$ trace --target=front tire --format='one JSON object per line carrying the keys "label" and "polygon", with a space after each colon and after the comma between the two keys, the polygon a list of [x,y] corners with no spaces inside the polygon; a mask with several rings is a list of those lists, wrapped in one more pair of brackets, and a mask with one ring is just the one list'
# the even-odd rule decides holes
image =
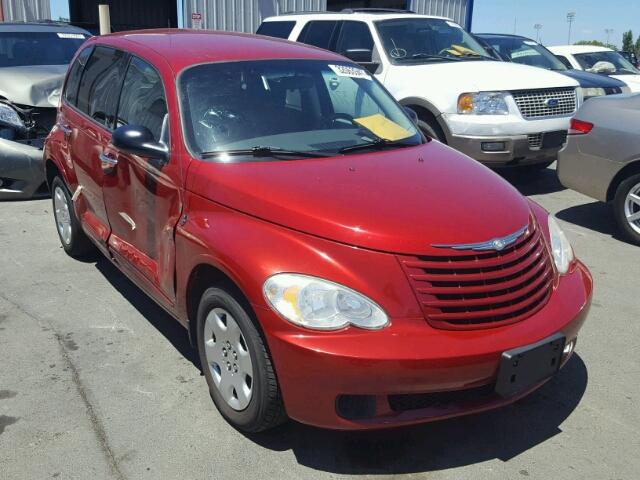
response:
{"label": "front tire", "polygon": [[444,133],[442,129],[435,119],[419,118],[417,124],[422,133],[431,138],[439,141],[442,143],[446,144],[446,141]]}
{"label": "front tire", "polygon": [[214,403],[224,418],[236,428],[245,432],[260,432],[274,427],[287,420],[272,362],[261,335],[253,321],[248,310],[235,296],[219,288],[209,288],[204,292],[199,305],[197,317],[197,344],[200,361]]}
{"label": "front tire", "polygon": [[66,253],[72,257],[77,258],[82,258],[93,252],[95,248],[82,229],[80,223],[77,219],[69,191],[63,180],[57,175],[51,183],[51,191],[56,229],[58,233],[60,241]]}
{"label": "front tire", "polygon": [[617,188],[613,204],[615,218],[623,235],[630,242],[640,246],[640,174],[635,174],[623,181]]}

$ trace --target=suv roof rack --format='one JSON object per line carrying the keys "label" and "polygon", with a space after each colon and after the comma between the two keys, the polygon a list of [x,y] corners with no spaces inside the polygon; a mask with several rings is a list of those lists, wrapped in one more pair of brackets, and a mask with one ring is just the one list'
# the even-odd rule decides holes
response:
{"label": "suv roof rack", "polygon": [[411,10],[405,9],[381,8],[347,8],[342,10],[341,9],[341,13],[409,13],[414,14],[415,12]]}

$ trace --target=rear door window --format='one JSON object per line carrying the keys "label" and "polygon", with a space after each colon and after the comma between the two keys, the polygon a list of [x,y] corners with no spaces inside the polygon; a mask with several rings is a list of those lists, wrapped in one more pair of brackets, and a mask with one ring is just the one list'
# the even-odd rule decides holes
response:
{"label": "rear door window", "polygon": [[259,27],[256,34],[268,36],[278,38],[287,39],[295,25],[295,21],[271,21],[269,22],[263,22]]}
{"label": "rear door window", "polygon": [[297,41],[324,49],[333,50],[332,45],[332,41],[333,35],[338,25],[338,21],[309,21],[304,27]]}
{"label": "rear door window", "polygon": [[162,127],[167,111],[167,106],[162,81],[154,67],[137,57],[133,57],[128,67],[120,97],[117,116],[116,127],[127,125],[139,125],[148,128],[154,136],[155,140],[161,140]]}
{"label": "rear door window", "polygon": [[373,50],[374,42],[369,27],[366,23],[357,21],[344,21],[340,32],[335,51],[341,54],[343,54],[349,50]]}
{"label": "rear door window", "polygon": [[76,105],[78,88],[83,71],[92,50],[89,46],[80,52],[70,69],[67,79],[64,95],[65,100],[72,105]]}
{"label": "rear door window", "polygon": [[108,47],[98,46],[94,50],[88,61],[81,78],[77,98],[77,108],[97,122],[109,128],[113,126],[117,100],[126,67],[127,55],[122,51]]}

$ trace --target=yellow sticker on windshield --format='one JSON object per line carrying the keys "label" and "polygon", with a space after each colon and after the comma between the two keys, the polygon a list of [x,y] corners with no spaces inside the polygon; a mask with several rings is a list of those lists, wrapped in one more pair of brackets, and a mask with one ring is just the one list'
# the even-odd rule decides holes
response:
{"label": "yellow sticker on windshield", "polygon": [[412,133],[396,123],[388,119],[380,113],[368,116],[357,118],[353,121],[362,126],[377,136],[386,140],[395,141],[410,137]]}
{"label": "yellow sticker on windshield", "polygon": [[454,44],[449,47],[446,51],[452,54],[457,56],[466,55],[473,55],[475,56],[479,54],[473,50],[468,48],[461,45]]}

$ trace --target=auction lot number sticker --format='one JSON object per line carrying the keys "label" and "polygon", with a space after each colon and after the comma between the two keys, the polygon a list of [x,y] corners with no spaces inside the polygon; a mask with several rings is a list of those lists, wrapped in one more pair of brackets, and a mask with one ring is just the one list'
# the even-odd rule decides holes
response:
{"label": "auction lot number sticker", "polygon": [[370,76],[365,70],[351,66],[343,65],[329,64],[328,66],[339,76],[364,79],[371,80]]}

